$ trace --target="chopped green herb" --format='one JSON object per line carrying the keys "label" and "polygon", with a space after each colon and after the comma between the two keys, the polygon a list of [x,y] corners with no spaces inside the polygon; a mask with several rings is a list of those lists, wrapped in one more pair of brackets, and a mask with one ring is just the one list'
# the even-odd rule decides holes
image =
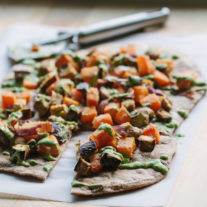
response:
{"label": "chopped green herb", "polygon": [[52,166],[48,165],[45,165],[43,168],[43,170],[49,173],[52,169]]}
{"label": "chopped green herb", "polygon": [[177,55],[172,55],[172,59],[177,60],[175,59],[179,59],[179,56]]}

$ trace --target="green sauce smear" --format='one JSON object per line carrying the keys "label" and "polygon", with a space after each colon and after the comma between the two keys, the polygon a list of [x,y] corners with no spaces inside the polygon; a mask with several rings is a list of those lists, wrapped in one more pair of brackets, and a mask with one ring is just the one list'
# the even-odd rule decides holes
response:
{"label": "green sauce smear", "polygon": [[34,166],[38,164],[39,163],[35,160],[29,160],[29,164],[32,166]]}
{"label": "green sauce smear", "polygon": [[107,132],[112,138],[113,135],[113,131],[111,125],[107,124],[101,124],[98,129],[99,130],[103,130]]}
{"label": "green sauce smear", "polygon": [[75,180],[71,183],[72,187],[80,187],[85,186],[89,188],[90,190],[102,187],[104,186],[101,184],[90,184],[90,185],[86,183]]}
{"label": "green sauce smear", "polygon": [[43,170],[49,173],[52,169],[52,166],[48,165],[45,165],[43,168]]}
{"label": "green sauce smear", "polygon": [[188,114],[185,110],[181,109],[177,111],[179,112],[178,113],[181,117],[186,118],[188,117]]}
{"label": "green sauce smear", "polygon": [[2,154],[6,156],[10,156],[10,153],[7,151],[3,151]]}
{"label": "green sauce smear", "polygon": [[166,174],[168,173],[168,168],[164,165],[163,165],[159,159],[157,159],[152,161],[146,162],[139,162],[137,161],[130,163],[121,164],[119,167],[121,169],[134,169],[145,168],[143,169],[151,168],[165,175]]}
{"label": "green sauce smear", "polygon": [[160,159],[164,160],[168,160],[168,155],[164,154],[160,156]]}

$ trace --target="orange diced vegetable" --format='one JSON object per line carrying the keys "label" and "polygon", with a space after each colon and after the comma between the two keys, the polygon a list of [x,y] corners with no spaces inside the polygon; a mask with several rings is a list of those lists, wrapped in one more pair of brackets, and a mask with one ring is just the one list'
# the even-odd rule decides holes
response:
{"label": "orange diced vegetable", "polygon": [[2,93],[2,104],[4,108],[9,108],[13,106],[15,102],[15,96],[13,92],[9,91],[6,91]]}
{"label": "orange diced vegetable", "polygon": [[93,128],[97,128],[103,123],[107,123],[111,125],[113,125],[113,122],[110,114],[102,114],[94,118],[93,123]]}
{"label": "orange diced vegetable", "polygon": [[82,111],[81,120],[82,123],[92,123],[93,119],[97,116],[97,111],[95,106],[91,106],[87,107],[84,107]]}
{"label": "orange diced vegetable", "polygon": [[89,140],[94,140],[94,141],[96,145],[97,149],[101,149],[103,147],[108,146],[112,146],[116,148],[117,144],[117,139],[115,135],[115,132],[112,128],[112,136],[110,136],[110,135],[107,131],[103,130],[100,130],[98,129],[92,133],[89,138]]}
{"label": "orange diced vegetable", "polygon": [[97,88],[93,87],[91,87],[87,92],[86,97],[86,101],[88,106],[97,106],[99,102],[99,92]]}
{"label": "orange diced vegetable", "polygon": [[98,72],[98,67],[94,66],[91,67],[86,67],[81,70],[81,76],[84,82],[86,82],[90,83],[95,73],[96,75]]}
{"label": "orange diced vegetable", "polygon": [[86,66],[89,67],[96,65],[101,61],[108,63],[109,63],[110,58],[109,57],[106,53],[102,51],[94,50],[92,54],[90,56],[86,63]]}
{"label": "orange diced vegetable", "polygon": [[135,152],[136,146],[134,137],[123,137],[125,138],[120,138],[118,141],[117,147],[117,151],[121,153],[125,153],[127,155],[131,158],[133,154],[134,150]]}
{"label": "orange diced vegetable", "polygon": [[23,82],[23,87],[31,90],[33,89],[37,89],[38,88],[38,84],[36,82],[32,82],[31,80],[24,79]]}
{"label": "orange diced vegetable", "polygon": [[65,65],[69,63],[77,70],[79,69],[79,68],[78,64],[74,61],[72,57],[66,54],[62,54],[57,60],[55,64],[57,68],[58,67],[62,67],[60,66]]}
{"label": "orange diced vegetable", "polygon": [[113,120],[115,120],[116,115],[119,110],[120,104],[121,103],[116,103],[112,102],[108,104],[107,104],[104,109],[104,113],[106,114],[106,113],[110,114]]}
{"label": "orange diced vegetable", "polygon": [[25,91],[21,92],[19,97],[25,99],[27,103],[29,103],[31,99],[32,93],[30,90]]}
{"label": "orange diced vegetable", "polygon": [[28,142],[32,139],[38,140],[38,135],[36,134],[32,135],[27,135],[23,137],[25,142]]}
{"label": "orange diced vegetable", "polygon": [[79,104],[80,103],[76,101],[71,98],[65,96],[63,99],[63,104],[68,105],[66,106],[71,105],[73,105],[78,106]]}
{"label": "orange diced vegetable", "polygon": [[56,157],[60,154],[61,150],[60,146],[57,139],[54,135],[49,135],[49,137],[48,138],[53,141],[54,141],[54,142],[56,146],[55,146],[39,145],[38,148],[39,153],[44,155],[49,151],[50,154],[54,157]]}
{"label": "orange diced vegetable", "polygon": [[141,99],[143,99],[145,96],[149,95],[147,94],[149,93],[147,88],[143,86],[135,86],[134,89],[134,99],[136,103],[140,103]]}
{"label": "orange diced vegetable", "polygon": [[92,173],[98,173],[102,170],[102,166],[100,154],[98,153],[96,153],[90,156],[91,169]]}
{"label": "orange diced vegetable", "polygon": [[154,137],[157,144],[159,143],[160,138],[160,134],[158,129],[157,126],[153,125],[155,124],[150,123],[149,125],[145,127],[142,133],[143,135],[150,136]]}
{"label": "orange diced vegetable", "polygon": [[27,103],[26,99],[20,98],[16,98],[15,100],[15,104],[20,104],[21,106],[25,106]]}
{"label": "orange diced vegetable", "polygon": [[166,64],[167,66],[168,71],[171,72],[174,68],[174,61],[171,59],[157,59],[156,62],[158,64]]}
{"label": "orange diced vegetable", "polygon": [[130,117],[128,113],[126,108],[123,106],[122,106],[118,112],[115,117],[115,120],[117,124],[122,124],[128,122],[130,122]]}
{"label": "orange diced vegetable", "polygon": [[42,123],[41,122],[40,127],[37,128],[37,132],[40,133],[51,133],[53,131],[53,127],[51,122],[47,121]]}
{"label": "orange diced vegetable", "polygon": [[135,46],[130,44],[131,45],[129,45],[125,47],[121,47],[120,52],[120,53],[125,54],[136,54],[136,50]]}
{"label": "orange diced vegetable", "polygon": [[141,99],[140,103],[143,104],[150,104],[149,107],[155,111],[158,111],[161,107],[161,102],[158,96],[154,94],[149,94],[149,95],[145,97],[142,99]]}
{"label": "orange diced vegetable", "polygon": [[72,90],[72,98],[77,101],[80,102],[84,99],[83,98],[82,92],[74,88]]}
{"label": "orange diced vegetable", "polygon": [[154,72],[154,80],[161,86],[166,86],[170,84],[170,79],[163,73],[157,70]]}
{"label": "orange diced vegetable", "polygon": [[52,91],[56,91],[56,90],[58,86],[58,81],[56,81],[53,83],[49,86],[48,86],[46,90],[48,95],[51,95],[52,93]]}
{"label": "orange diced vegetable", "polygon": [[155,71],[155,67],[151,61],[149,57],[150,56],[139,56],[137,59],[138,70],[141,77],[142,76],[143,76],[151,74]]}

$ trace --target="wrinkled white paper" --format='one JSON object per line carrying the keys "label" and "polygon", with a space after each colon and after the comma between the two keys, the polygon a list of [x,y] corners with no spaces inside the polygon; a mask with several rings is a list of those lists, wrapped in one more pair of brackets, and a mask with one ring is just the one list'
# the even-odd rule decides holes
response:
{"label": "wrinkled white paper", "polygon": [[[88,132],[82,133],[73,138],[69,145],[56,166],[52,171],[48,179],[43,183],[32,181],[18,177],[1,173],[0,174],[0,192],[45,199],[69,202],[76,202],[88,204],[119,206],[162,206],[166,203],[173,185],[180,169],[188,147],[198,127],[199,123],[204,113],[207,97],[204,97],[191,113],[189,117],[176,132],[177,133],[185,134],[185,137],[178,139],[178,147],[177,152],[173,160],[169,173],[165,179],[156,184],[143,189],[114,195],[90,199],[88,198],[80,198],[70,195],[71,184],[74,174],[73,170],[76,162],[75,155],[75,150],[72,142],[79,139],[88,137],[89,133]],[[138,34],[122,40],[125,44],[128,41],[133,42],[142,41],[170,46],[180,50],[185,53],[193,57],[201,69],[205,77],[207,77],[207,63],[205,53],[207,46],[207,36],[197,34],[193,35],[161,35],[153,33],[147,33],[143,34]],[[14,25],[4,32],[0,40],[0,44],[1,80],[8,71],[8,61],[6,57],[6,48],[8,44],[12,44],[21,41],[27,41],[31,39],[54,37],[59,28],[57,28],[39,25]]]}

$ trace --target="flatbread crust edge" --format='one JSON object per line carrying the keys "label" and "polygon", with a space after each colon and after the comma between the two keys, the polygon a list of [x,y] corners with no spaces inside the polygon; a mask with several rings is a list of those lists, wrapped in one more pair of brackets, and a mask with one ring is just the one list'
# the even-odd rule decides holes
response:
{"label": "flatbread crust edge", "polygon": [[[75,195],[86,196],[93,196],[114,193],[126,191],[136,189],[142,188],[156,183],[162,180],[166,176],[152,169],[121,170],[119,169],[114,172],[103,172],[96,176],[85,178],[78,178],[79,181],[89,184],[101,183],[104,187],[91,190],[84,186],[82,187],[71,187],[71,194]],[[173,73],[178,73],[185,70],[189,70],[195,72],[199,80],[203,80],[202,75],[197,65],[193,62],[191,58],[180,52],[174,49],[169,48],[164,46],[153,45],[145,43],[141,43],[137,44],[131,43],[136,46],[137,51],[141,53],[150,49],[157,49],[163,55],[178,55],[179,59],[175,61],[175,68]],[[170,164],[175,153],[176,153],[177,143],[173,137],[161,136],[160,143],[155,147],[154,151],[150,154],[140,152],[138,148],[134,153],[133,159],[139,161],[148,161],[153,159],[160,158],[160,155],[164,153],[168,155],[168,161],[164,163],[170,169]],[[169,98],[173,101],[173,107],[171,111],[172,116],[174,121],[180,126],[184,119],[176,112],[180,109],[184,109],[188,114],[198,102],[205,94],[198,92],[194,94],[193,99],[189,99],[188,97],[184,96],[173,96],[168,94]],[[113,45],[100,47],[100,49],[105,51],[116,52],[119,47],[120,49],[120,44],[115,44]],[[174,134],[175,129],[169,129],[170,134]]]}

